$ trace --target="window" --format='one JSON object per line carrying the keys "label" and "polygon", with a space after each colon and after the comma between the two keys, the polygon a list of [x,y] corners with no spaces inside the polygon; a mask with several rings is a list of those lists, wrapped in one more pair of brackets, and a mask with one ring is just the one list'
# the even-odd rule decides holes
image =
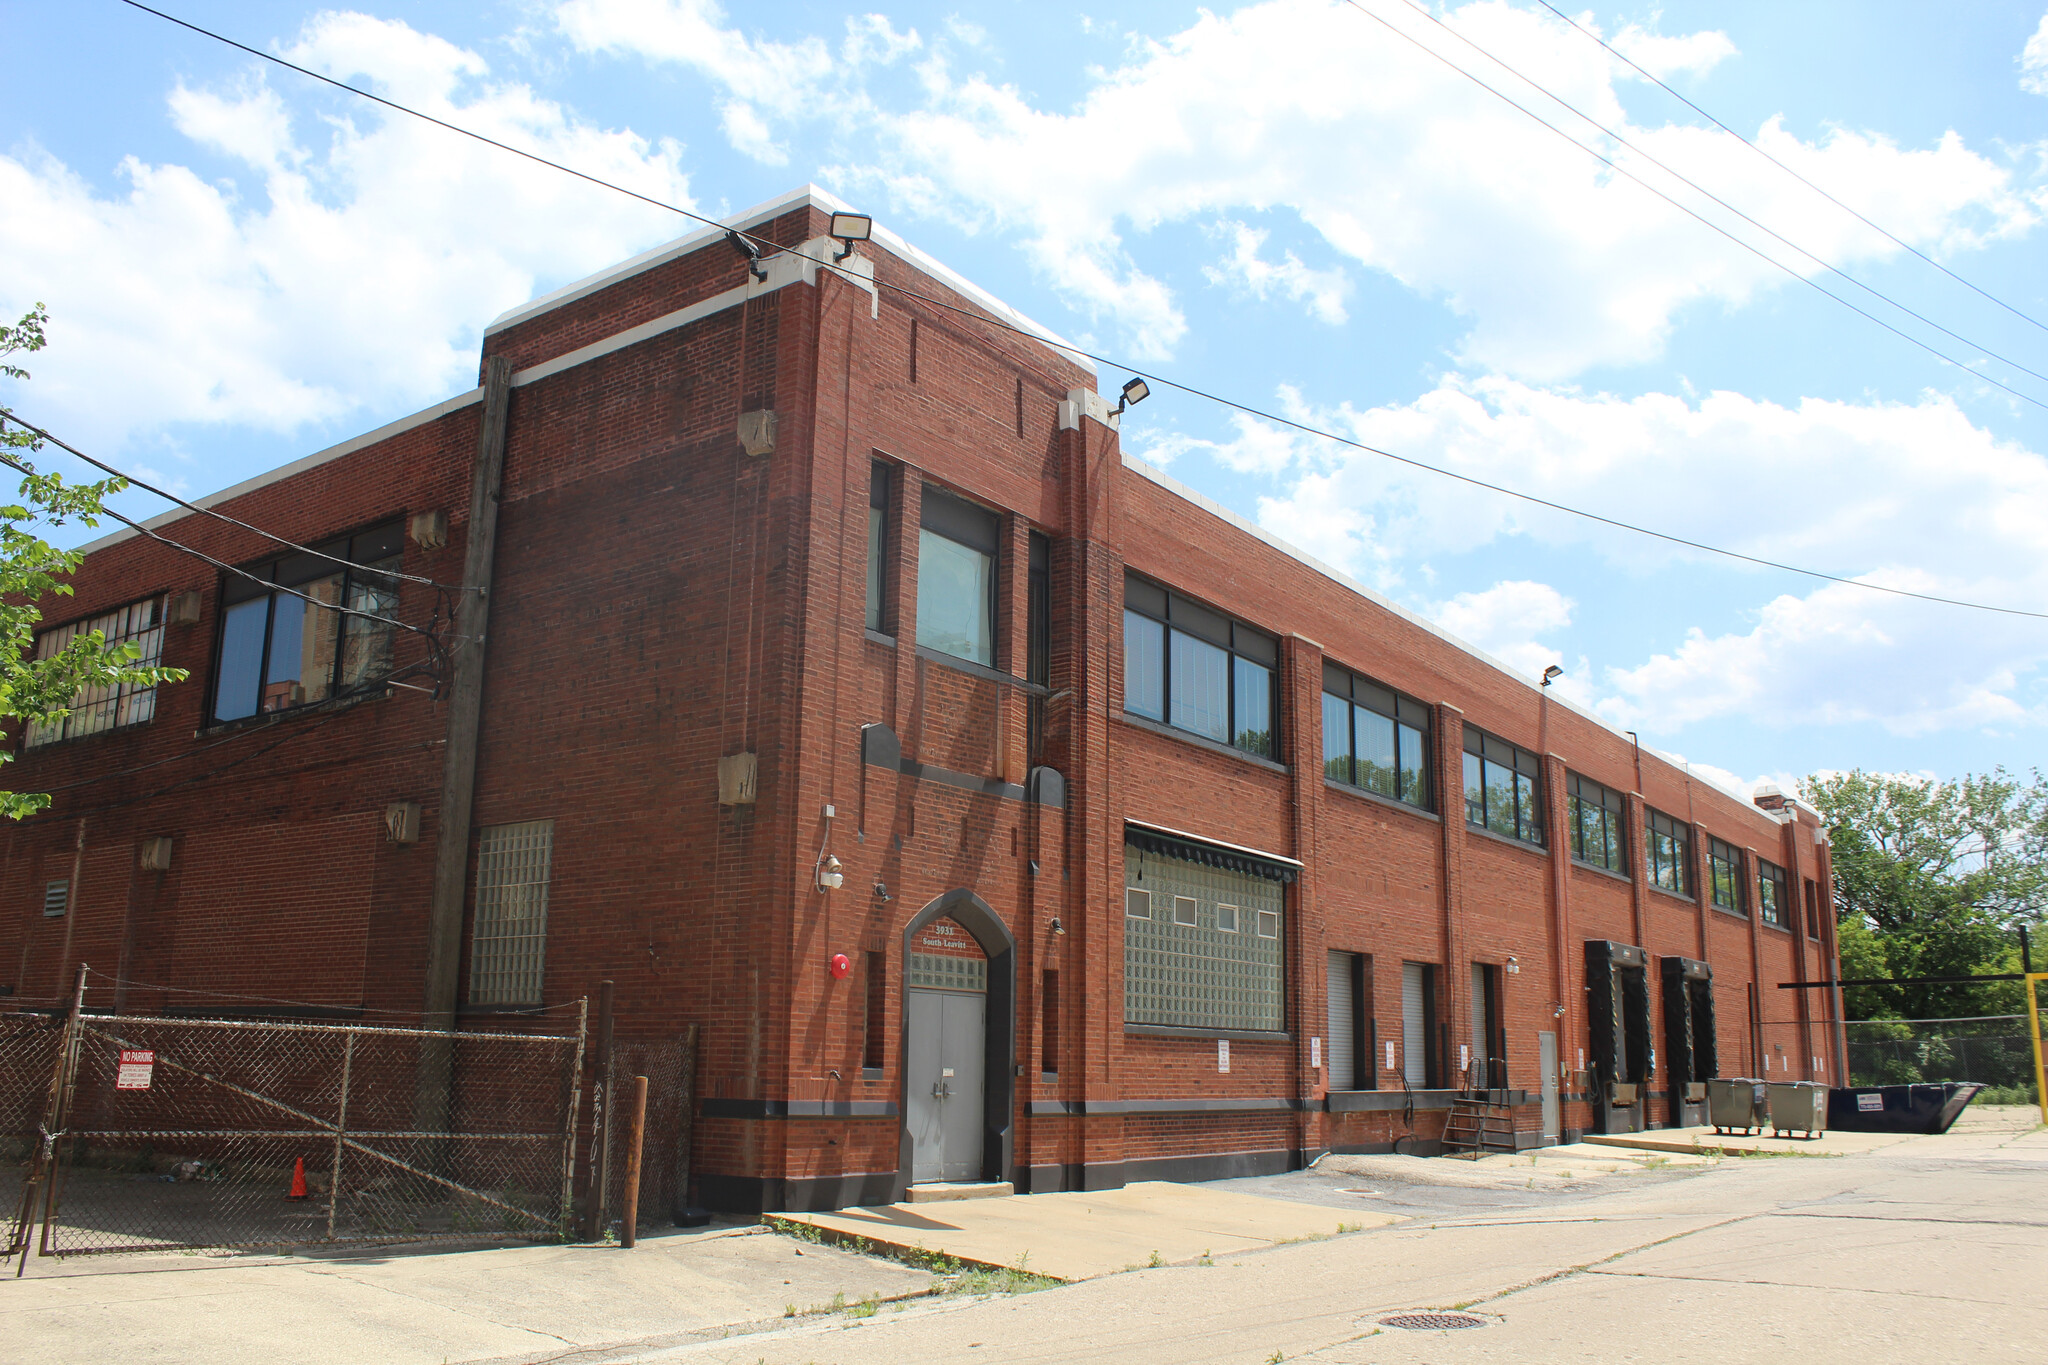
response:
{"label": "window", "polygon": [[1740,851],[1722,840],[1709,836],[1707,853],[1712,904],[1719,908],[1741,914],[1747,913],[1742,894]]}
{"label": "window", "polygon": [[42,907],[44,917],[61,917],[68,911],[70,899],[70,885],[69,878],[47,881],[43,897]]}
{"label": "window", "polygon": [[1817,883],[1812,878],[1804,879],[1807,936],[1818,942],[1821,938],[1821,932]]}
{"label": "window", "polygon": [[1124,621],[1125,657],[1125,710],[1270,759],[1277,754],[1272,675],[1277,664],[1277,640],[1272,636],[1235,622],[1143,580],[1127,576]]}
{"label": "window", "polygon": [[1240,917],[1240,910],[1238,906],[1218,902],[1216,909],[1216,926],[1219,933],[1239,933]]}
{"label": "window", "polygon": [[1758,859],[1758,908],[1760,921],[1782,928],[1788,927],[1790,906],[1788,901],[1786,872],[1780,867],[1767,861]]}
{"label": "window", "polygon": [[1059,971],[1049,969],[1043,971],[1040,996],[1041,1012],[1041,1074],[1048,1078],[1055,1076],[1059,1069],[1059,1024],[1060,1012]]}
{"label": "window", "polygon": [[998,523],[997,514],[928,486],[923,495],[919,547],[917,645],[985,667],[995,666],[995,606]]}
{"label": "window", "polygon": [[1464,731],[1463,764],[1467,821],[1498,834],[1538,846],[1545,844],[1540,789],[1541,764],[1536,755],[1469,726]]}
{"label": "window", "polygon": [[528,1006],[541,1004],[552,841],[552,820],[486,827],[481,831],[468,1003],[478,1006]]}
{"label": "window", "polygon": [[1626,801],[1621,794],[1581,776],[1567,773],[1567,786],[1573,858],[1617,873],[1628,874],[1624,832]]}
{"label": "window", "polygon": [[1126,913],[1128,918],[1149,920],[1151,916],[1150,891],[1134,888],[1126,888]]}
{"label": "window", "polygon": [[1646,851],[1650,884],[1673,894],[1690,898],[1694,894],[1689,880],[1691,827],[1653,809],[1646,812]]}
{"label": "window", "polygon": [[[319,554],[295,553],[249,568],[262,583],[235,576],[225,580],[212,716],[217,723],[317,702],[379,680],[392,670],[395,627],[387,621],[398,608],[397,581],[386,576],[400,567],[403,524],[396,522],[317,547]],[[346,570],[333,559],[347,560],[366,568]]]}
{"label": "window", "polygon": [[[1128,1024],[1179,1027],[1221,1031],[1276,1032],[1283,1028],[1282,971],[1282,884],[1247,872],[1146,851],[1126,845],[1125,1019]],[[1251,932],[1222,928],[1222,911],[1227,907],[1235,924],[1249,917]],[[1157,917],[1130,909],[1140,904],[1162,907]]]}
{"label": "window", "polygon": [[884,1068],[887,1027],[886,1001],[888,987],[885,952],[868,950],[864,955],[864,1030],[862,1063],[864,1071],[879,1072]]}
{"label": "window", "polygon": [[[83,689],[73,697],[69,714],[59,720],[29,726],[24,744],[29,748],[152,720],[154,713],[155,687],[118,684]],[[164,612],[161,596],[130,604],[100,616],[47,630],[36,638],[35,658],[48,660],[62,653],[78,637],[98,631],[107,645],[134,644],[141,652],[131,667],[154,668],[162,664]]]}
{"label": "window", "polygon": [[1027,592],[1027,655],[1026,680],[1040,686],[1049,686],[1051,644],[1050,541],[1044,534],[1034,531],[1028,535],[1029,561]]}
{"label": "window", "polygon": [[1431,807],[1428,747],[1430,712],[1425,703],[1382,687],[1343,668],[1324,665],[1323,736],[1326,778],[1427,809]]}
{"label": "window", "polygon": [[885,608],[887,581],[886,551],[890,480],[889,466],[876,460],[871,466],[870,491],[867,526],[867,560],[865,629],[878,633],[885,633]]}

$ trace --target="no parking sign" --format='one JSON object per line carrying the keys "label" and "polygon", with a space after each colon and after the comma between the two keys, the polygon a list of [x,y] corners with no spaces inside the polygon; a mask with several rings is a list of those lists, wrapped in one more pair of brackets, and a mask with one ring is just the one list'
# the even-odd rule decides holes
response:
{"label": "no parking sign", "polygon": [[116,1080],[116,1090],[147,1090],[151,1087],[154,1063],[154,1051],[145,1049],[121,1049],[119,1056]]}

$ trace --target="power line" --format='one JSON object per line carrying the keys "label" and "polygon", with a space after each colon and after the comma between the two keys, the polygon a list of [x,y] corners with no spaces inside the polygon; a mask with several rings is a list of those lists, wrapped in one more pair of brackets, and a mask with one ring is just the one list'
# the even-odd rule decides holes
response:
{"label": "power line", "polygon": [[1982,297],[2038,328],[2048,331],[2048,325],[1982,288],[1911,244],[1900,238],[1782,161],[1751,139],[1722,121],[1611,45],[1597,33],[1586,28],[1546,0],[1536,0],[1546,9],[1714,125],[1868,227]]}
{"label": "power line", "polygon": [[[1720,235],[1732,243],[1822,295],[1947,364],[2005,391],[2027,403],[2048,410],[2048,403],[2034,397],[1950,356],[1941,350],[1833,292],[1754,245],[1741,239],[1707,217],[1651,184],[1614,159],[1583,143],[1523,104],[1393,24],[1382,16],[1366,8],[1356,0],[1343,0],[1351,7],[1417,48],[1550,131],[1574,147],[1602,163]],[[1781,241],[1785,239],[1727,204],[1629,144],[1617,134],[1611,132],[1561,99],[1472,43],[1424,10],[1424,17],[1444,28],[1476,51],[1596,128],[1600,129],[1615,140],[1708,197],[1723,205]],[[1952,336],[1956,334],[1891,300],[1844,274],[1844,278],[1900,309]],[[1785,243],[1793,249],[1815,261],[1826,269],[1833,271],[1834,267],[1791,243]],[[2038,378],[2048,378],[2013,362],[2006,362]],[[1975,347],[1975,343],[1958,335],[1957,339]],[[1412,9],[1417,6],[1404,0]]]}
{"label": "power line", "polygon": [[[2035,619],[2048,619],[2048,614],[1911,591],[1762,558],[1586,511],[1393,452],[1158,375],[1003,320],[882,279],[877,272],[873,285],[978,324],[993,327],[1103,366],[1124,370],[1160,385],[1235,411],[1427,472],[1562,513],[1671,544],[1744,563],[1888,595],[1956,607]],[[401,113],[608,190],[835,271],[839,268],[830,260],[809,255],[707,217],[521,149],[345,83],[132,0],[120,2],[248,54]],[[1868,318],[1868,314],[1814,284],[1816,289]],[[1968,371],[1992,384],[1999,381]],[[1892,331],[1881,319],[1870,319]]]}
{"label": "power line", "polygon": [[[1408,4],[1468,47],[1535,90],[1616,143],[1835,276],[1918,321],[2033,378],[2048,382],[2048,376],[1945,326],[1840,269],[1826,259],[1805,248],[1698,183],[1591,116],[1453,28],[1414,0],[1405,0]],[[1584,144],[1570,138],[1574,145],[1584,150]],[[1354,0],[1347,0],[1354,8],[1363,8]]]}
{"label": "power line", "polygon": [[[404,621],[337,604],[322,602],[298,590],[267,581],[248,571],[170,538],[121,513],[102,507],[101,513],[129,526],[139,534],[203,561],[223,571],[257,583],[268,591],[287,594],[321,608],[356,618],[393,626],[433,639],[438,638],[436,632]],[[0,462],[25,475],[33,476],[35,472],[31,467],[1,452]]]}
{"label": "power line", "polygon": [[0,423],[11,421],[79,459],[133,486],[154,494],[189,510],[253,532],[280,545],[348,568],[432,587],[445,591],[481,591],[477,588],[447,585],[426,577],[362,564],[302,545],[216,510],[193,503],[148,483],[84,452],[5,408],[0,408]]}

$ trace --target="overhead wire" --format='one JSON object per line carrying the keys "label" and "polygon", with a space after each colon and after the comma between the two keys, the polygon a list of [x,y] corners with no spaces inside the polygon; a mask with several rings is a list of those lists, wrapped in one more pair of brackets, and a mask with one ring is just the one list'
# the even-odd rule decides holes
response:
{"label": "overhead wire", "polygon": [[8,409],[0,408],[0,423],[11,421],[79,459],[127,483],[194,512],[253,532],[280,545],[345,567],[448,591],[481,591],[466,585],[447,585],[427,577],[362,564],[299,544],[260,527],[187,500],[89,455]]}
{"label": "overhead wire", "polygon": [[[1004,320],[881,278],[878,273],[872,285],[977,323],[1011,333],[1096,364],[1122,370],[1236,412],[1471,486],[1609,527],[1738,562],[1887,595],[1997,614],[2048,620],[2048,613],[1923,593],[1756,556],[1599,514],[1406,456],[1160,375]],[[607,190],[838,272],[835,262],[806,253],[457,125],[258,49],[135,0],[119,2],[249,55],[384,107]],[[1790,272],[1820,292],[1954,366],[1958,363],[1798,274]],[[1991,377],[1958,365],[1969,374],[2035,402]],[[1560,131],[1552,129],[1593,156],[1600,156]]]}
{"label": "overhead wire", "polygon": [[[1942,361],[2033,406],[2048,410],[2048,403],[1975,368],[1832,291],[1649,182],[1597,148],[1590,147],[1522,103],[1355,0],[1343,2],[1579,149],[1751,254],[1823,296]],[[1411,0],[1401,1],[1511,74],[1638,155],[1830,271],[1919,320],[2036,378],[2048,380],[2047,376],[2009,360],[1899,304],[1774,232],[1637,148],[1463,36]]]}
{"label": "overhead wire", "polygon": [[[142,536],[155,540],[175,550],[201,560],[225,572],[259,584],[267,590],[292,596],[319,607],[347,616],[389,625],[431,638],[438,638],[437,632],[391,617],[387,617],[345,606],[324,602],[296,589],[268,581],[251,572],[168,537],[119,512],[102,508],[101,513],[128,526]],[[10,456],[0,452],[0,463],[33,477],[35,470]],[[457,641],[466,637],[449,636]]]}
{"label": "overhead wire", "polygon": [[2048,324],[1996,296],[1893,233],[1769,152],[1758,143],[1724,122],[1616,48],[1598,33],[1586,28],[1547,0],[1535,0],[1544,8],[1715,126],[1865,225],[1958,283],[2006,311],[2038,328],[2048,331]]}

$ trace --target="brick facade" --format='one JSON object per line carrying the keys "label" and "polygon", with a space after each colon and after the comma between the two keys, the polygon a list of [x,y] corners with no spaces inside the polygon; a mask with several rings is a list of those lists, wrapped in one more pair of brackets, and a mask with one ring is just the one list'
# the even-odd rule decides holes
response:
{"label": "brick facade", "polygon": [[[1524,1139],[1539,1142],[1538,1033],[1558,1034],[1565,1135],[1593,1121],[1576,1057],[1586,1044],[1582,943],[1603,937],[1712,964],[1724,1074],[1837,1077],[1827,1002],[1776,985],[1835,974],[1827,845],[1811,812],[1774,798],[1766,811],[1697,781],[1530,683],[1123,457],[1090,372],[1013,325],[1015,316],[884,233],[838,274],[785,256],[761,283],[717,233],[704,233],[510,316],[483,344],[515,364],[485,656],[474,826],[553,820],[543,1003],[558,1007],[615,980],[621,1035],[660,1039],[702,1025],[695,1177],[706,1201],[733,1207],[828,1207],[892,1196],[907,1178],[901,1024],[907,928],[943,895],[966,892],[1010,938],[1009,1056],[988,1075],[1020,1189],[1285,1169],[1330,1148],[1365,1150],[1441,1135],[1448,1091],[1405,1093],[1376,1050],[1373,1091],[1329,1091],[1321,1055],[1328,949],[1369,955],[1373,1038],[1401,1038],[1401,963],[1438,964],[1438,1038],[1469,1039],[1470,963],[1504,964],[1500,1020]],[[410,689],[215,726],[207,722],[223,577],[158,542],[123,534],[94,546],[53,624],[154,594],[201,593],[200,621],[166,628],[165,658],[192,679],[161,688],[153,722],[20,752],[10,780],[56,794],[52,810],[7,831],[0,855],[0,980],[21,1007],[53,1005],[82,960],[96,969],[87,1003],[130,1011],[288,1008],[392,1022],[420,1013],[447,731],[444,702]],[[1286,893],[1283,1034],[1232,1038],[1228,1075],[1211,1037],[1128,1031],[1122,1019],[1125,822],[1165,827],[1301,863]],[[451,585],[461,579],[481,404],[475,392],[216,498],[218,509],[302,544],[425,510],[449,514],[446,545],[405,545],[404,570]],[[1125,568],[1279,638],[1277,762],[1123,714],[1122,596]],[[970,668],[916,646],[919,507],[931,484],[1000,512],[994,668]],[[1323,779],[1319,700],[1326,659],[1432,706],[1435,808],[1422,811]],[[1787,870],[1791,928],[1729,913],[1648,887],[1640,831],[1645,805],[1692,824],[1692,886],[1703,887],[1708,834]],[[1458,767],[1466,723],[1543,756],[1547,850],[1467,826]],[[1577,865],[1567,853],[1566,769],[1630,795],[1629,876]],[[864,628],[870,466],[892,468],[883,631]],[[1029,531],[1050,540],[1050,676],[1026,682]],[[814,250],[833,204],[805,191],[736,221],[789,248]],[[164,518],[164,533],[231,564],[276,552],[261,536],[202,516]],[[835,953],[886,964],[882,1066],[868,1069],[865,968],[833,978]],[[758,755],[756,800],[719,804],[719,759]],[[774,412],[774,450],[749,456],[736,435],[742,413]],[[398,615],[447,620],[449,595],[406,583]],[[424,806],[418,844],[391,842],[383,813],[399,800]],[[46,917],[43,892],[54,878],[74,882],[70,913]],[[174,839],[169,871],[140,868],[139,844]],[[843,865],[844,887],[821,892],[813,870],[826,853]],[[1822,910],[1817,940],[1804,931],[1807,880]],[[400,637],[400,664],[425,657],[422,637]],[[1046,972],[1059,974],[1058,1009],[1041,1007]],[[515,1022],[465,1009],[463,1024]]]}

